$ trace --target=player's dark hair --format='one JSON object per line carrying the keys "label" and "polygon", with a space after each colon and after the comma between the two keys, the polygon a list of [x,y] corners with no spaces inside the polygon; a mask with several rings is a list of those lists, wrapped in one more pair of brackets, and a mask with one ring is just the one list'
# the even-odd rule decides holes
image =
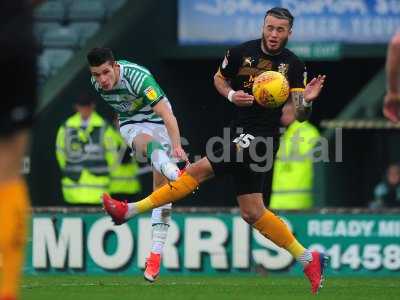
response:
{"label": "player's dark hair", "polygon": [[264,19],[265,20],[268,15],[281,19],[285,19],[289,21],[289,25],[291,29],[292,27],[294,22],[294,18],[293,16],[288,9],[280,7],[274,7],[272,8],[266,12]]}
{"label": "player's dark hair", "polygon": [[87,55],[87,60],[90,66],[96,67],[101,65],[107,62],[109,62],[113,64],[115,61],[114,56],[111,49],[107,48],[96,47],[96,48],[91,49]]}

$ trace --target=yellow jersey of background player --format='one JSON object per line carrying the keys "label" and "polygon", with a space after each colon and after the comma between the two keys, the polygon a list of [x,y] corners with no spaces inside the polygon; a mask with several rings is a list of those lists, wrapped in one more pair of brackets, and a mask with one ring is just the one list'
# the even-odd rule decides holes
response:
{"label": "yellow jersey of background player", "polygon": [[2,259],[2,265],[0,269],[0,300],[18,300],[21,274],[24,263],[25,246],[27,234],[28,218],[30,210],[28,190],[24,179],[20,172],[21,162],[26,150],[28,139],[28,131],[32,124],[36,95],[36,51],[32,29],[32,2],[27,0],[1,0],[0,5],[0,67],[3,71],[2,84],[2,104],[0,112],[0,241],[0,255]]}

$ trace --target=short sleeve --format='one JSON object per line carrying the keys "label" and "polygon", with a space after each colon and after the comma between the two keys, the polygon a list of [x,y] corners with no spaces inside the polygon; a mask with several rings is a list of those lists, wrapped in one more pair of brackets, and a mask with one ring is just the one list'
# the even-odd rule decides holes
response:
{"label": "short sleeve", "polygon": [[304,89],[307,83],[307,73],[305,65],[302,61],[296,58],[290,65],[288,74],[288,78],[290,89]]}
{"label": "short sleeve", "polygon": [[241,57],[240,52],[238,48],[232,48],[227,51],[223,60],[220,65],[219,70],[222,75],[227,78],[230,79],[234,78],[236,76],[240,66],[241,62]]}
{"label": "short sleeve", "polygon": [[155,80],[153,76],[147,76],[147,77],[144,81],[139,93],[139,97],[143,97],[144,103],[153,107],[155,105],[162,99],[166,96],[158,84]]}

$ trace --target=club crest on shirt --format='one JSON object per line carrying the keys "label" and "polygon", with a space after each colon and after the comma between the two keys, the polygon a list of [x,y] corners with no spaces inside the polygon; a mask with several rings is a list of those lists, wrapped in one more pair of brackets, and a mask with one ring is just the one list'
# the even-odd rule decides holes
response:
{"label": "club crest on shirt", "polygon": [[149,100],[154,101],[158,98],[158,95],[154,88],[150,86],[151,87],[146,88],[144,91],[145,94]]}

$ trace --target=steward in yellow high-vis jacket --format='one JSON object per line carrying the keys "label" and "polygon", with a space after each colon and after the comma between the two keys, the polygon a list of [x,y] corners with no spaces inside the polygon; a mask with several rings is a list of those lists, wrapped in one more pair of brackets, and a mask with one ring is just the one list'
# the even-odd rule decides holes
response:
{"label": "steward in yellow high-vis jacket", "polygon": [[270,207],[274,209],[307,209],[313,207],[313,158],[312,151],[320,136],[318,129],[307,121],[299,122],[295,119],[295,111],[292,103],[287,103],[284,108],[281,120],[283,125],[288,127],[281,138],[281,142],[274,165],[272,192],[270,203]]}
{"label": "steward in yellow high-vis jacket", "polygon": [[[137,170],[137,164],[132,161],[130,167],[120,166],[120,150],[122,146],[123,140],[117,131],[96,112],[94,102],[87,98],[78,98],[75,108],[77,112],[67,120],[58,130],[56,142],[56,155],[62,174],[62,190],[65,201],[71,204],[97,204],[101,203],[101,195],[105,192],[110,192],[111,187],[117,193],[121,173],[128,173],[125,169],[129,168],[132,173],[130,191],[140,189],[140,185],[134,175]],[[116,176],[118,180],[111,179]]]}
{"label": "steward in yellow high-vis jacket", "polygon": [[138,194],[141,190],[141,186],[140,182],[136,177],[139,170],[139,166],[130,155],[130,148],[126,146],[126,145],[122,137],[117,133],[118,137],[120,138],[119,145],[119,163],[111,169],[110,178],[109,193],[115,197],[122,199],[130,200],[138,200],[132,198],[133,195]]}

